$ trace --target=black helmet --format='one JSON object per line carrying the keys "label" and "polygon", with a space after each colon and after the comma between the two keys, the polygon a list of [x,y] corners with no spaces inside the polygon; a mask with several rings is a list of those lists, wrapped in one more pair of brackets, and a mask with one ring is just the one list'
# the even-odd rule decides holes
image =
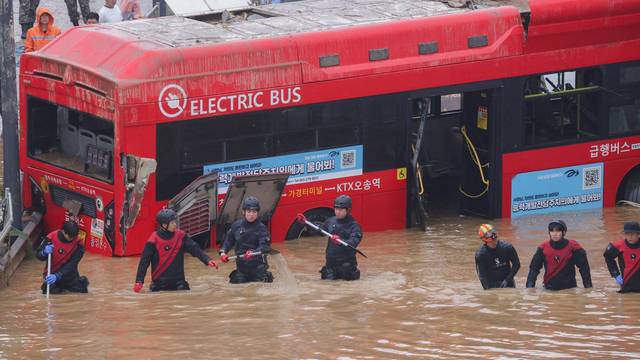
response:
{"label": "black helmet", "polygon": [[629,222],[625,222],[623,226],[623,232],[628,233],[640,233],[640,223],[639,223],[636,221],[631,221]]}
{"label": "black helmet", "polygon": [[252,196],[250,196],[246,198],[245,197],[242,207],[243,210],[254,210],[259,211],[260,209],[260,205],[259,201],[256,197]]}
{"label": "black helmet", "polygon": [[71,239],[75,238],[78,234],[79,232],[79,228],[76,222],[72,221],[66,221],[63,225],[62,229],[64,233],[66,233]]}
{"label": "black helmet", "polygon": [[566,232],[567,231],[567,227],[565,222],[562,220],[554,220],[550,222],[548,226],[548,230],[551,231],[557,228],[559,228],[562,232]]}
{"label": "black helmet", "polygon": [[339,208],[348,209],[352,208],[352,198],[347,195],[339,195],[334,201],[334,208]]}
{"label": "black helmet", "polygon": [[159,225],[168,224],[173,220],[177,220],[177,215],[175,211],[170,209],[162,209],[157,213],[156,218],[156,220]]}

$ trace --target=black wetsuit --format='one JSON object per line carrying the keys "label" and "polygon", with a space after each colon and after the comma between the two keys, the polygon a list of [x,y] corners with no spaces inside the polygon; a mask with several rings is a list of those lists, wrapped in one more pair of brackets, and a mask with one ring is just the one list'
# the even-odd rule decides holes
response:
{"label": "black wetsuit", "polygon": [[[57,294],[65,291],[83,293],[87,293],[89,282],[86,276],[80,276],[78,269],[78,265],[83,256],[85,251],[83,246],[78,242],[78,245],[65,263],[54,274],[59,278],[56,282],[50,285],[50,294]],[[52,243],[49,239],[48,241],[43,241],[37,251],[36,256],[40,261],[47,261],[48,256],[43,253],[44,247]],[[64,236],[62,231],[58,231],[56,236],[60,242],[69,243]],[[44,282],[41,287],[43,294],[46,293],[47,284]],[[54,247],[54,252],[59,250]]]}
{"label": "black wetsuit", "polygon": [[[183,238],[181,247],[171,262],[162,273],[157,278],[153,279],[150,289],[151,291],[174,290],[190,290],[189,283],[185,280],[184,269],[184,253],[185,251],[196,257],[203,263],[207,265],[211,258],[205,253],[200,248],[198,244],[185,234]],[[160,258],[155,244],[148,241],[145,245],[140,260],[136,276],[136,282],[143,283],[149,266],[151,264],[152,270],[158,267]],[[156,231],[157,236],[161,239],[167,240],[172,239],[174,233],[161,228]]]}
{"label": "black wetsuit", "polygon": [[[615,278],[619,275],[623,274],[623,284],[619,292],[640,292],[640,261],[640,242],[631,245],[627,240],[620,240],[613,243],[610,243],[604,253],[604,257],[611,276]],[[617,258],[618,263],[615,262]]]}
{"label": "black wetsuit", "polygon": [[[249,222],[244,219],[235,221],[227,233],[223,244],[220,251],[226,253],[233,247],[237,256],[242,255],[248,250],[265,253],[270,250],[271,240],[267,227],[260,221]],[[253,256],[249,261],[239,257],[236,260],[236,270],[232,271],[229,276],[231,283],[262,282],[273,282],[273,277],[272,273],[268,271],[269,266],[265,255]]]}
{"label": "black wetsuit", "polygon": [[486,245],[482,245],[475,254],[476,268],[479,279],[484,289],[511,287],[515,287],[514,277],[520,268],[520,262],[515,248],[509,243],[502,241],[497,241],[496,248],[492,248]]}
{"label": "black wetsuit", "polygon": [[[338,279],[351,280],[358,280],[360,277],[360,272],[357,267],[356,252],[351,248],[335,243],[329,239],[327,243],[326,252],[326,264],[320,271],[322,280],[334,280]],[[343,241],[356,248],[362,240],[363,234],[360,226],[351,215],[347,215],[344,219],[339,220],[335,216],[326,220],[322,227],[322,229],[332,234],[338,235]]]}
{"label": "black wetsuit", "polygon": [[578,266],[582,279],[585,288],[591,288],[592,284],[589,265],[586,252],[576,241],[564,239],[556,242],[550,240],[541,244],[538,248],[532,259],[526,285],[528,289],[535,287],[536,280],[541,268],[544,266],[545,270],[545,275],[544,288],[551,290],[559,290],[577,287],[575,267]]}

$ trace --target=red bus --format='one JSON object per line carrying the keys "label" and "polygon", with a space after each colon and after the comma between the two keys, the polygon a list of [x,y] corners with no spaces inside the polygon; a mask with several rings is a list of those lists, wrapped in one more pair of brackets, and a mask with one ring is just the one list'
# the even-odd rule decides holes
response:
{"label": "red bus", "polygon": [[554,0],[485,2],[457,9],[437,0],[360,3],[310,0],[255,8],[226,16],[168,17],[97,26],[77,27],[67,31],[40,51],[23,55],[20,72],[21,163],[25,206],[43,213],[46,230],[59,226],[66,217],[78,219],[88,251],[117,256],[139,254],[149,233],[154,229],[154,213],[166,205],[179,209],[181,223],[204,247],[219,240],[225,226],[238,216],[238,204],[245,195],[256,195],[264,201],[261,218],[269,223],[274,242],[301,236],[306,232],[294,219],[299,212],[318,222],[331,215],[332,199],[343,192],[354,197],[354,215],[368,232],[425,224],[425,213],[443,207],[484,217],[504,217],[614,205],[620,199],[640,201],[640,2],[633,0]]}

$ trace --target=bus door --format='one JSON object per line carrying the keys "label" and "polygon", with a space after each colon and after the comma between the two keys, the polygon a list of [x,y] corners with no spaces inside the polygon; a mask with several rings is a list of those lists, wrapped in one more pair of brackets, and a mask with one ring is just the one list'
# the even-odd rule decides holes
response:
{"label": "bus door", "polygon": [[461,160],[461,173],[459,186],[460,200],[460,212],[467,214],[488,217],[492,215],[490,198],[492,194],[492,185],[490,180],[493,169],[491,160],[494,156],[492,130],[495,123],[495,111],[492,111],[492,90],[480,90],[482,91],[464,92],[462,104],[463,110],[460,127],[461,142],[463,146]]}
{"label": "bus door", "polygon": [[223,242],[224,235],[233,222],[243,218],[242,207],[243,200],[247,197],[253,196],[259,199],[260,203],[260,210],[258,216],[260,220],[268,225],[275,212],[278,203],[281,197],[289,176],[287,172],[286,174],[276,174],[249,176],[240,176],[234,177],[228,188],[217,222],[217,234],[216,238],[219,243]]}
{"label": "bus door", "polygon": [[[206,248],[211,237],[211,225],[217,220],[217,199],[218,173],[209,173],[209,174],[198,177],[169,201],[167,207],[176,211],[178,219],[177,220],[179,228],[189,234],[192,238],[198,242],[201,247]],[[203,241],[197,241],[201,239],[206,239]]]}

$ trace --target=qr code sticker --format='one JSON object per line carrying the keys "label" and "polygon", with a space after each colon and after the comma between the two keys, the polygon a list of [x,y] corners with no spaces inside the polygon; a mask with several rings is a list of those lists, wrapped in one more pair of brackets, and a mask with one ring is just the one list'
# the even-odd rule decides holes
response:
{"label": "qr code sticker", "polygon": [[588,168],[583,168],[583,190],[596,189],[601,188],[601,167],[592,167]]}
{"label": "qr code sticker", "polygon": [[356,151],[354,150],[350,150],[348,151],[342,151],[340,152],[341,162],[341,169],[354,168],[356,165]]}

